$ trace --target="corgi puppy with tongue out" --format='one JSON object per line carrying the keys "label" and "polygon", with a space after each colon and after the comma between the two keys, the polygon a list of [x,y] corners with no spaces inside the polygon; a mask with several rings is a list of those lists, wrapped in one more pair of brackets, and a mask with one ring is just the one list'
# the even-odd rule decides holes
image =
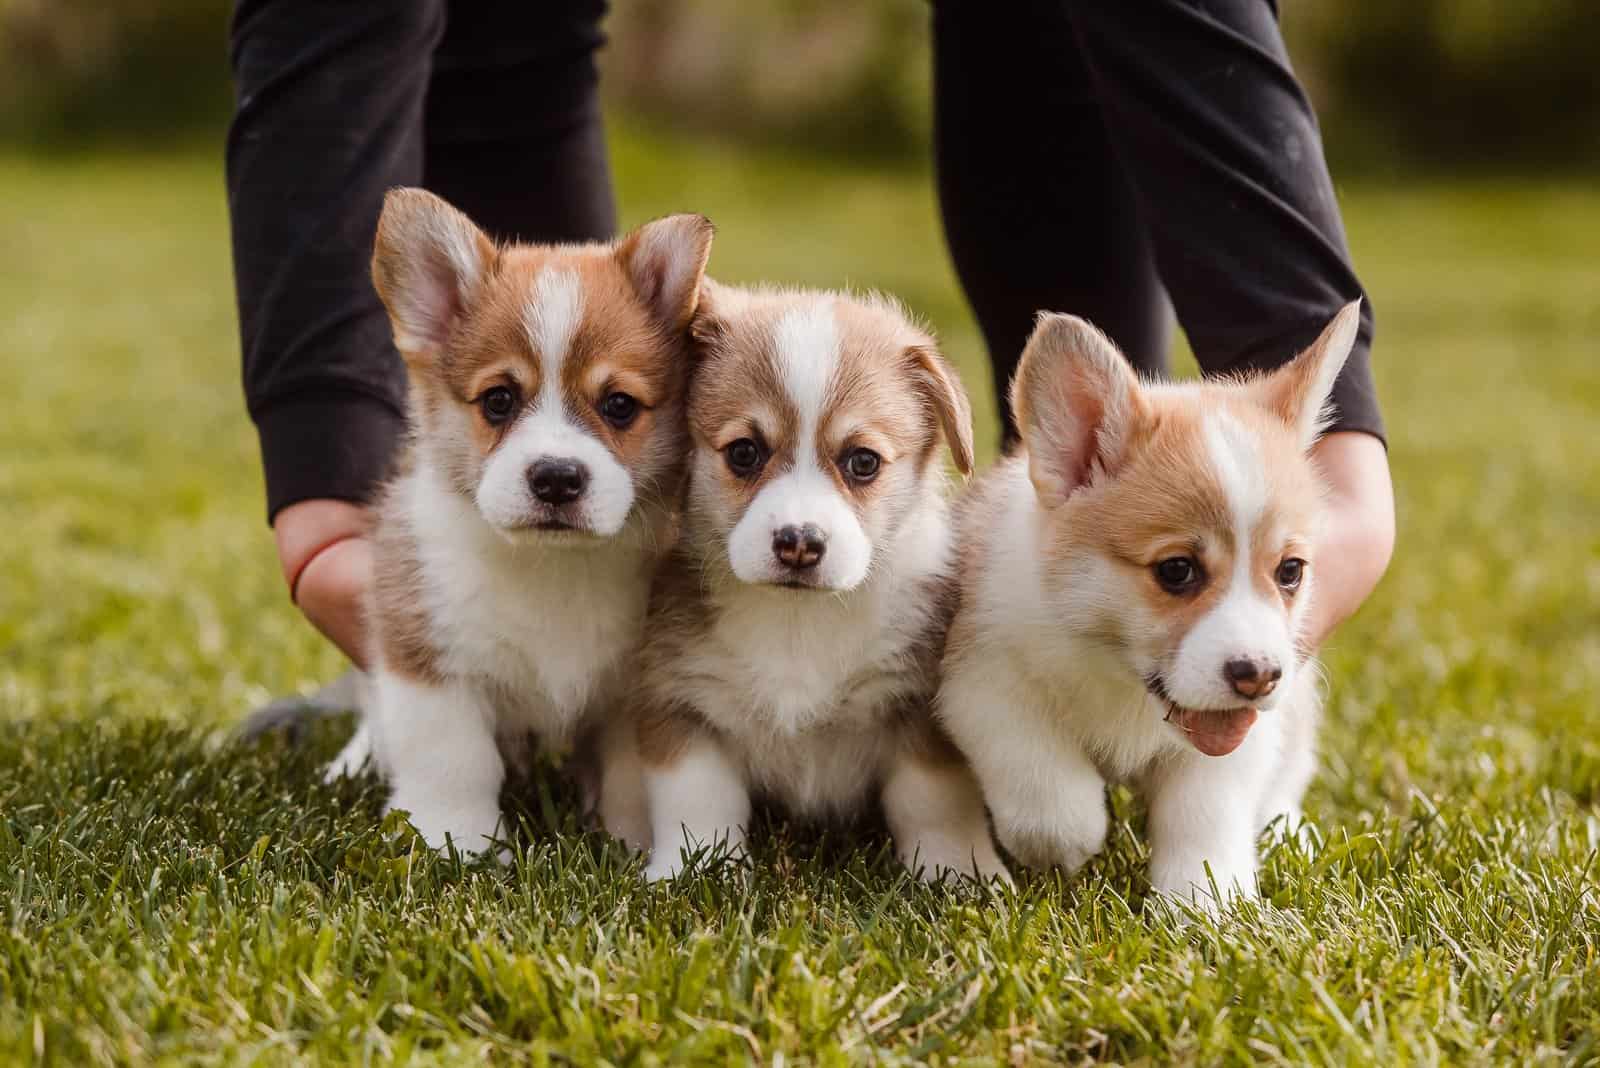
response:
{"label": "corgi puppy with tongue out", "polygon": [[969,492],[960,513],[961,601],[945,652],[938,714],[981,780],[999,840],[1024,865],[1075,870],[1101,849],[1107,834],[1106,782],[1128,782],[1148,799],[1152,886],[1157,892],[1208,909],[1256,892],[1256,836],[1276,818],[1297,824],[1301,797],[1314,769],[1314,736],[1320,709],[1318,674],[1300,632],[1316,582],[1315,553],[1324,492],[1308,451],[1326,426],[1329,392],[1356,338],[1359,308],[1353,303],[1342,310],[1308,351],[1268,375],[1177,384],[1141,382],[1109,340],[1082,319],[1043,314],[1023,354],[1011,393],[1023,444]]}

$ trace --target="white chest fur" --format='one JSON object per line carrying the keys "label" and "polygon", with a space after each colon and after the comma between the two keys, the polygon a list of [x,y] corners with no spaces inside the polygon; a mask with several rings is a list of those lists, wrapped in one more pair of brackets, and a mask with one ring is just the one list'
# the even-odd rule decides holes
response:
{"label": "white chest fur", "polygon": [[862,587],[845,595],[733,586],[716,599],[717,620],[702,646],[690,652],[682,677],[689,679],[687,697],[739,752],[752,783],[803,810],[841,809],[853,805],[874,781],[893,744],[892,730],[887,729],[898,700],[927,696],[920,692],[927,684],[915,663],[916,644],[924,640],[934,611],[929,582],[947,566],[948,538],[942,510],[931,508],[908,524],[882,565]]}
{"label": "white chest fur", "polygon": [[421,596],[447,674],[479,682],[492,691],[502,727],[531,728],[551,743],[566,737],[587,708],[609,688],[641,635],[653,557],[629,531],[603,543],[563,545],[510,542],[478,521],[470,504],[419,472],[410,489],[422,584]]}

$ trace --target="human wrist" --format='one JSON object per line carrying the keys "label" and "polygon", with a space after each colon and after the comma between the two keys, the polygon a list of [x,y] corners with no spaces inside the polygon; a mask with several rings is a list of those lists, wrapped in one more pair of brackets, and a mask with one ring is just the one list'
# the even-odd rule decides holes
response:
{"label": "human wrist", "polygon": [[283,575],[292,600],[298,603],[300,586],[308,570],[317,559],[341,543],[366,536],[370,528],[370,513],[366,507],[349,501],[329,498],[316,498],[296,502],[280,510],[274,520],[273,529]]}

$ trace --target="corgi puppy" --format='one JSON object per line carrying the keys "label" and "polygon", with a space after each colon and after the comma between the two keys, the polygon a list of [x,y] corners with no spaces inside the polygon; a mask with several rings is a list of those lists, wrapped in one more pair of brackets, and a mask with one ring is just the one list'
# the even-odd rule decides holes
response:
{"label": "corgi puppy", "polygon": [[1307,453],[1326,425],[1328,394],[1357,336],[1358,305],[1346,306],[1311,348],[1270,375],[1177,385],[1142,383],[1110,341],[1085,321],[1066,315],[1042,315],[1023,355],[1010,393],[1024,445],[977,484],[961,506],[961,598],[945,657],[938,713],[981,780],[1000,842],[1024,865],[1075,870],[1102,847],[1107,833],[1106,782],[1129,782],[1148,797],[1152,888],[1207,909],[1256,890],[1256,835],[1275,818],[1298,823],[1302,794],[1313,772],[1313,744],[1320,703],[1317,671],[1299,633],[1315,587],[1315,556],[1324,488]]}
{"label": "corgi puppy", "polygon": [[930,706],[947,619],[952,568],[941,441],[964,474],[972,467],[972,427],[968,397],[931,339],[886,298],[780,290],[742,290],[708,283],[695,328],[698,347],[689,400],[692,452],[682,541],[656,585],[641,664],[639,733],[654,848],[645,876],[654,881],[675,875],[698,847],[741,847],[755,792],[805,817],[847,817],[881,800],[901,860],[929,878],[951,872],[1004,877],[972,773],[932,720]]}
{"label": "corgi puppy", "polygon": [[[496,834],[505,755],[530,735],[545,748],[562,751],[590,735],[631,740],[631,721],[612,719],[640,639],[653,573],[671,542],[687,444],[683,410],[691,325],[713,234],[709,221],[681,214],[648,224],[612,245],[497,247],[462,214],[426,191],[401,188],[388,194],[378,230],[372,273],[409,374],[411,438],[402,467],[378,510],[370,613],[372,682],[368,726],[372,755],[393,786],[389,807],[404,810],[430,846],[481,853]],[[614,767],[600,791],[600,819],[619,834],[637,838],[644,815],[640,790],[607,790]]]}

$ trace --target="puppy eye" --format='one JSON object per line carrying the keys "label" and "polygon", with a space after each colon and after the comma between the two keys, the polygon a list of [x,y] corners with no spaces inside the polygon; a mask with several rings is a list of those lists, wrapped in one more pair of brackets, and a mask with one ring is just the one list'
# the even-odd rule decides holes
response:
{"label": "puppy eye", "polygon": [[1170,557],[1157,562],[1154,569],[1157,580],[1166,591],[1173,594],[1183,594],[1193,591],[1200,583],[1203,576],[1200,566],[1192,557]]}
{"label": "puppy eye", "polygon": [[1295,558],[1287,558],[1280,563],[1276,571],[1276,580],[1280,588],[1286,592],[1292,593],[1298,589],[1302,582],[1306,564],[1303,559]]}
{"label": "puppy eye", "polygon": [[517,402],[516,392],[510,387],[502,385],[490,388],[480,396],[478,403],[485,419],[491,426],[498,426],[504,423],[515,410]]}
{"label": "puppy eye", "polygon": [[620,392],[612,392],[602,400],[599,409],[604,419],[615,428],[622,429],[631,424],[637,416],[640,406],[639,402],[630,395]]}
{"label": "puppy eye", "polygon": [[726,462],[733,473],[742,477],[746,477],[755,473],[761,467],[764,460],[763,451],[757,442],[749,438],[740,438],[729,444],[724,450]]}
{"label": "puppy eye", "polygon": [[871,450],[864,448],[858,448],[851,451],[845,458],[844,466],[849,476],[857,482],[869,482],[878,474],[881,464],[881,457]]}

